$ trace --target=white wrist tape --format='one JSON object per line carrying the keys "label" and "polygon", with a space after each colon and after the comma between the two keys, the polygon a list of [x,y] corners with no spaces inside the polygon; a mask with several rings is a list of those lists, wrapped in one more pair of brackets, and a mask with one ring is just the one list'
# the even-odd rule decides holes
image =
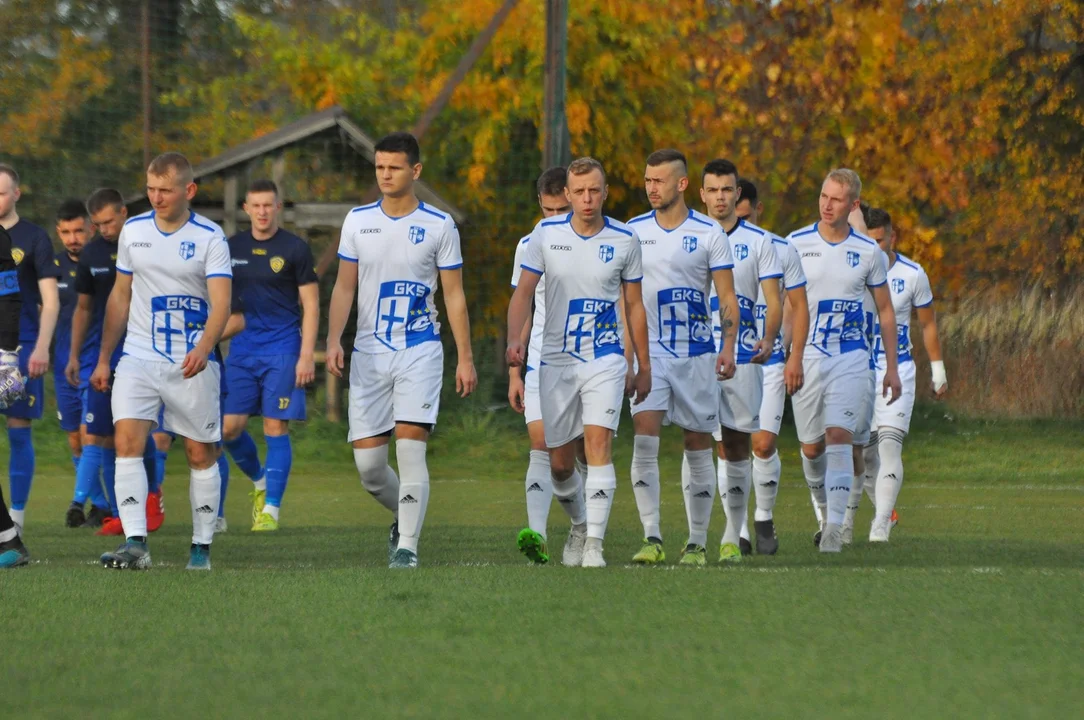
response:
{"label": "white wrist tape", "polygon": [[938,391],[947,386],[947,377],[943,361],[931,361],[931,372],[932,380],[935,391]]}

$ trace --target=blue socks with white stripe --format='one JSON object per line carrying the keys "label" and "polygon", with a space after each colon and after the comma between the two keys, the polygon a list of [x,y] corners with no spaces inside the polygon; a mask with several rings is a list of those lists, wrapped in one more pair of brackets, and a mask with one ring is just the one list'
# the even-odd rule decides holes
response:
{"label": "blue socks with white stripe", "polygon": [[280,436],[266,436],[267,452],[265,469],[266,479],[266,504],[275,507],[279,507],[287,486],[288,478],[292,464],[292,448],[289,434]]}

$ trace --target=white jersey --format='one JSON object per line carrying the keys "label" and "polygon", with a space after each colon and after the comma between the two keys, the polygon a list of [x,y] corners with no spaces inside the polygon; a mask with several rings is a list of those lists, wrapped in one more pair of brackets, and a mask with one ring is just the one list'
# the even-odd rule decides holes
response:
{"label": "white jersey", "polygon": [[[797,251],[789,242],[773,234],[767,233],[771,239],[771,244],[779,260],[783,275],[781,282],[783,291],[790,291],[805,285],[806,280]],[[766,317],[767,307],[763,292],[759,292],[755,312],[759,336],[763,337],[766,331]],[[783,344],[782,329],[774,340],[773,351],[771,357],[763,364],[767,366],[785,363],[785,350]]]}
{"label": "white jersey", "polygon": [[623,354],[623,329],[617,305],[622,282],[641,282],[643,277],[639,238],[629,226],[605,216],[603,228],[592,237],[582,237],[573,229],[570,214],[543,220],[534,229],[527,244],[522,265],[523,269],[546,277],[545,296],[546,313],[540,360],[541,364],[568,365],[614,354]]}
{"label": "white jersey", "polygon": [[345,217],[338,252],[339,259],[358,264],[357,330],[354,345],[354,351],[371,354],[399,351],[427,342],[439,340],[439,326],[434,298],[440,271],[460,268],[463,264],[458,230],[451,217],[422,203],[412,212],[402,217],[390,217],[382,210],[382,200],[372,204],[355,208]]}
{"label": "white jersey", "polygon": [[[545,276],[543,275],[540,279],[536,288],[534,299],[534,311],[531,332],[527,353],[528,369],[536,369],[540,363],[545,317]],[[518,286],[522,271],[522,264],[531,235],[522,238],[517,245],[514,258],[514,266],[511,284],[514,289]]]}
{"label": "white jersey", "polygon": [[216,277],[232,278],[231,259],[223,230],[208,219],[191,211],[187,223],[168,235],[157,228],[154,211],[128,219],[119,237],[116,267],[118,272],[132,276],[132,291],[123,353],[142,360],[179,362],[200,342],[210,311],[210,301],[206,280]]}
{"label": "white jersey", "polygon": [[[897,253],[896,260],[888,270],[887,277],[897,323],[897,351],[899,364],[913,361],[910,328],[910,321],[913,309],[929,307],[934,301],[928,277],[922,267],[913,261]],[[875,314],[873,328],[876,367],[886,369],[885,354],[880,325]]]}
{"label": "white jersey", "polygon": [[685,220],[673,230],[665,230],[657,222],[655,211],[632,218],[628,224],[637,232],[643,259],[643,300],[646,311],[650,356],[654,358],[678,358],[693,357],[715,352],[709,308],[710,293],[713,289],[712,272],[733,267],[731,251],[720,226],[709,217],[690,209]]}
{"label": "white jersey", "polygon": [[805,352],[805,358],[835,357],[853,351],[869,352],[866,336],[863,297],[866,289],[880,286],[886,283],[886,270],[880,259],[882,252],[873,240],[852,230],[843,241],[833,244],[826,241],[819,232],[818,223],[794,232],[787,238],[798,252],[807,281],[807,293],[809,301],[810,327],[807,344],[812,352]]}
{"label": "white jersey", "polygon": [[[748,364],[755,354],[754,347],[764,332],[764,318],[757,322],[756,303],[758,298],[763,301],[760,282],[766,279],[778,279],[783,277],[782,265],[771,243],[771,237],[765,230],[739,219],[738,224],[727,234],[734,259],[734,285],[739,309],[738,330],[738,340],[735,357],[737,364]],[[713,299],[713,308],[718,311],[718,297]]]}

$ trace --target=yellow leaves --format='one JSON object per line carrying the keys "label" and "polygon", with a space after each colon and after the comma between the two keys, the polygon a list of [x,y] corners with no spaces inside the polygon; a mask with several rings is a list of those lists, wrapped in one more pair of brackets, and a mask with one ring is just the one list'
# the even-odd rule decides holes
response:
{"label": "yellow leaves", "polygon": [[765,75],[771,83],[776,83],[781,75],[782,69],[777,63],[772,63],[768,65]]}

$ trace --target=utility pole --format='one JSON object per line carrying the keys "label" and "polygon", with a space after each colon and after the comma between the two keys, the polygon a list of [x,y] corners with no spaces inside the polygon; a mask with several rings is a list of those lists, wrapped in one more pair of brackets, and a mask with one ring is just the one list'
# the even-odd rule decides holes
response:
{"label": "utility pole", "polygon": [[142,121],[143,169],[150,165],[151,157],[151,137],[152,131],[151,104],[152,86],[151,82],[150,35],[150,0],[141,0],[141,79]]}
{"label": "utility pole", "polygon": [[559,165],[567,165],[571,159],[570,141],[566,112],[568,0],[546,0],[546,39],[544,73],[544,138],[543,169]]}

